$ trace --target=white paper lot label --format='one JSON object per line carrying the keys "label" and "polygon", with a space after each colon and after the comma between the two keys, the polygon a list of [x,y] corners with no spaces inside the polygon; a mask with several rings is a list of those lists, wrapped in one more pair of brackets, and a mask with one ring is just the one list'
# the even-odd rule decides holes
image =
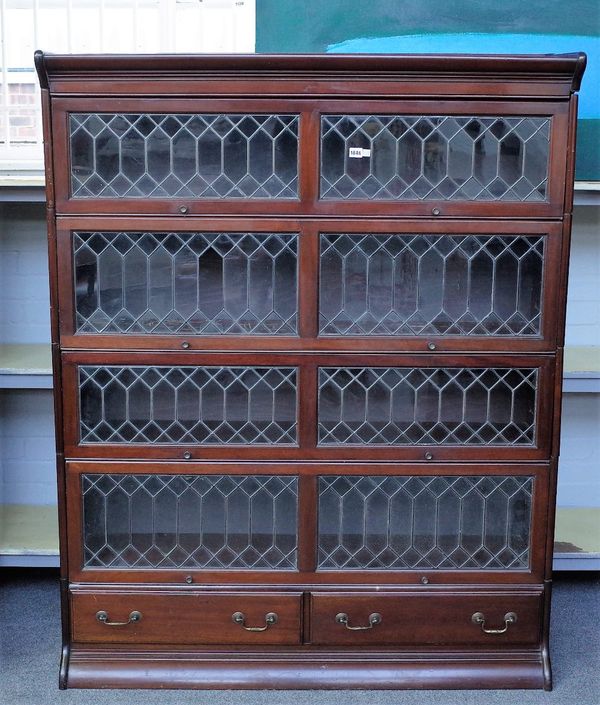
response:
{"label": "white paper lot label", "polygon": [[371,156],[371,151],[372,150],[358,147],[349,147],[349,158],[363,158]]}

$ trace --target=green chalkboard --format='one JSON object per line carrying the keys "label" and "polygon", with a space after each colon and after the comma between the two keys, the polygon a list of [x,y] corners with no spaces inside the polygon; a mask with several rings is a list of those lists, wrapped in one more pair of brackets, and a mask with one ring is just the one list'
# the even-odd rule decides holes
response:
{"label": "green chalkboard", "polygon": [[330,45],[352,38],[382,36],[448,33],[456,32],[581,35],[597,35],[599,30],[599,3],[595,0],[527,0],[402,0],[257,0],[256,51],[267,53],[324,53]]}
{"label": "green chalkboard", "polygon": [[518,0],[371,0],[257,0],[256,51],[264,53],[321,53],[325,52],[364,53],[556,53],[582,51],[588,54],[588,65],[580,94],[577,151],[576,178],[582,180],[600,180],[600,5],[597,0],[530,0],[526,3]]}

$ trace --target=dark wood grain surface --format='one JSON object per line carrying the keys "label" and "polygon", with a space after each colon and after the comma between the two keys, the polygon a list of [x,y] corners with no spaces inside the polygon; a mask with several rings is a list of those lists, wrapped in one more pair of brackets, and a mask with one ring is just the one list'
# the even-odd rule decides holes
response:
{"label": "dark wood grain surface", "polygon": [[[35,53],[42,91],[47,193],[63,616],[61,687],[252,688],[551,688],[548,639],[553,534],[559,448],[562,371],[578,88],[585,65],[585,55],[513,57],[449,56],[56,56]],[[72,232],[73,231],[292,232],[299,234],[298,337],[78,334],[75,324]],[[545,238],[540,336],[319,336],[319,233],[537,234]],[[106,472],[116,474],[269,474],[299,476],[298,571],[135,570],[83,568],[81,474]],[[317,477],[326,473],[356,475],[531,475],[534,479],[529,568],[522,570],[317,571]],[[73,198],[70,190],[69,112],[295,113],[299,115],[298,197],[285,199]],[[535,202],[446,200],[323,200],[319,196],[321,114],[360,114],[545,116],[551,118],[547,199]],[[77,365],[289,365],[298,367],[298,442],[294,447],[85,444],[80,443]],[[437,367],[538,367],[536,438],[532,446],[319,446],[317,439],[317,367],[329,365]],[[484,612],[492,627],[501,627],[506,611],[516,611],[519,620],[502,635],[486,635],[470,619],[474,611]],[[279,622],[263,632],[247,632],[230,619],[234,611],[244,611],[250,626],[262,625],[267,611],[278,612]],[[363,625],[373,611],[383,614],[383,623],[367,631],[350,631],[334,621],[338,611],[347,612],[352,624]],[[134,609],[144,613],[141,622],[113,628],[95,619],[98,609],[120,622]]]}

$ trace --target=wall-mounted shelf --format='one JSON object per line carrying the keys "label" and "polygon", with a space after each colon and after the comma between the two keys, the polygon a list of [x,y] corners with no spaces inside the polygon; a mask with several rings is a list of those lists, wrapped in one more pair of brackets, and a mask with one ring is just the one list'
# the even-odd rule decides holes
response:
{"label": "wall-mounted shelf", "polygon": [[600,508],[564,507],[559,507],[556,514],[555,549],[553,564],[554,570],[600,570]]}
{"label": "wall-mounted shelf", "polygon": [[[58,539],[57,506],[21,505],[0,505],[0,566],[29,566],[50,567],[58,565]],[[559,508],[557,510],[555,552],[553,566],[555,570],[600,570],[600,508]]]}
{"label": "wall-mounted shelf", "polygon": [[[19,202],[36,201],[41,202],[45,201],[45,182],[43,170],[19,171],[0,171],[0,201]],[[600,181],[576,181],[574,187],[574,206],[600,206]]]}
{"label": "wall-mounted shelf", "polygon": [[52,374],[51,349],[49,344],[6,344],[0,346],[0,389],[52,389]]}
{"label": "wall-mounted shelf", "polygon": [[45,202],[45,179],[43,171],[0,171],[0,202]]}
{"label": "wall-mounted shelf", "polygon": [[0,566],[43,567],[51,567],[59,565],[57,506],[53,505],[0,505]]}
{"label": "wall-mounted shelf", "polygon": [[[0,389],[24,389],[29,388],[52,389],[51,366],[51,354],[50,345],[40,344],[0,344]],[[565,362],[563,390],[566,393],[591,393],[600,392],[600,346],[571,346],[565,348]]]}
{"label": "wall-mounted shelf", "polygon": [[600,393],[600,346],[567,346],[565,350],[563,382],[563,392],[568,393]]}

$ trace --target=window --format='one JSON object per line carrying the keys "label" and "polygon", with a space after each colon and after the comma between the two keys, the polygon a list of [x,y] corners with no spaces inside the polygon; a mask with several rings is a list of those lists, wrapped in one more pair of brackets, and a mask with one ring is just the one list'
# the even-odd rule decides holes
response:
{"label": "window", "polygon": [[255,0],[0,0],[0,37],[2,48],[0,59],[0,170],[42,169],[43,164],[41,116],[39,87],[33,64],[33,53],[38,48],[58,53],[155,53],[160,52],[253,53],[255,40]]}

